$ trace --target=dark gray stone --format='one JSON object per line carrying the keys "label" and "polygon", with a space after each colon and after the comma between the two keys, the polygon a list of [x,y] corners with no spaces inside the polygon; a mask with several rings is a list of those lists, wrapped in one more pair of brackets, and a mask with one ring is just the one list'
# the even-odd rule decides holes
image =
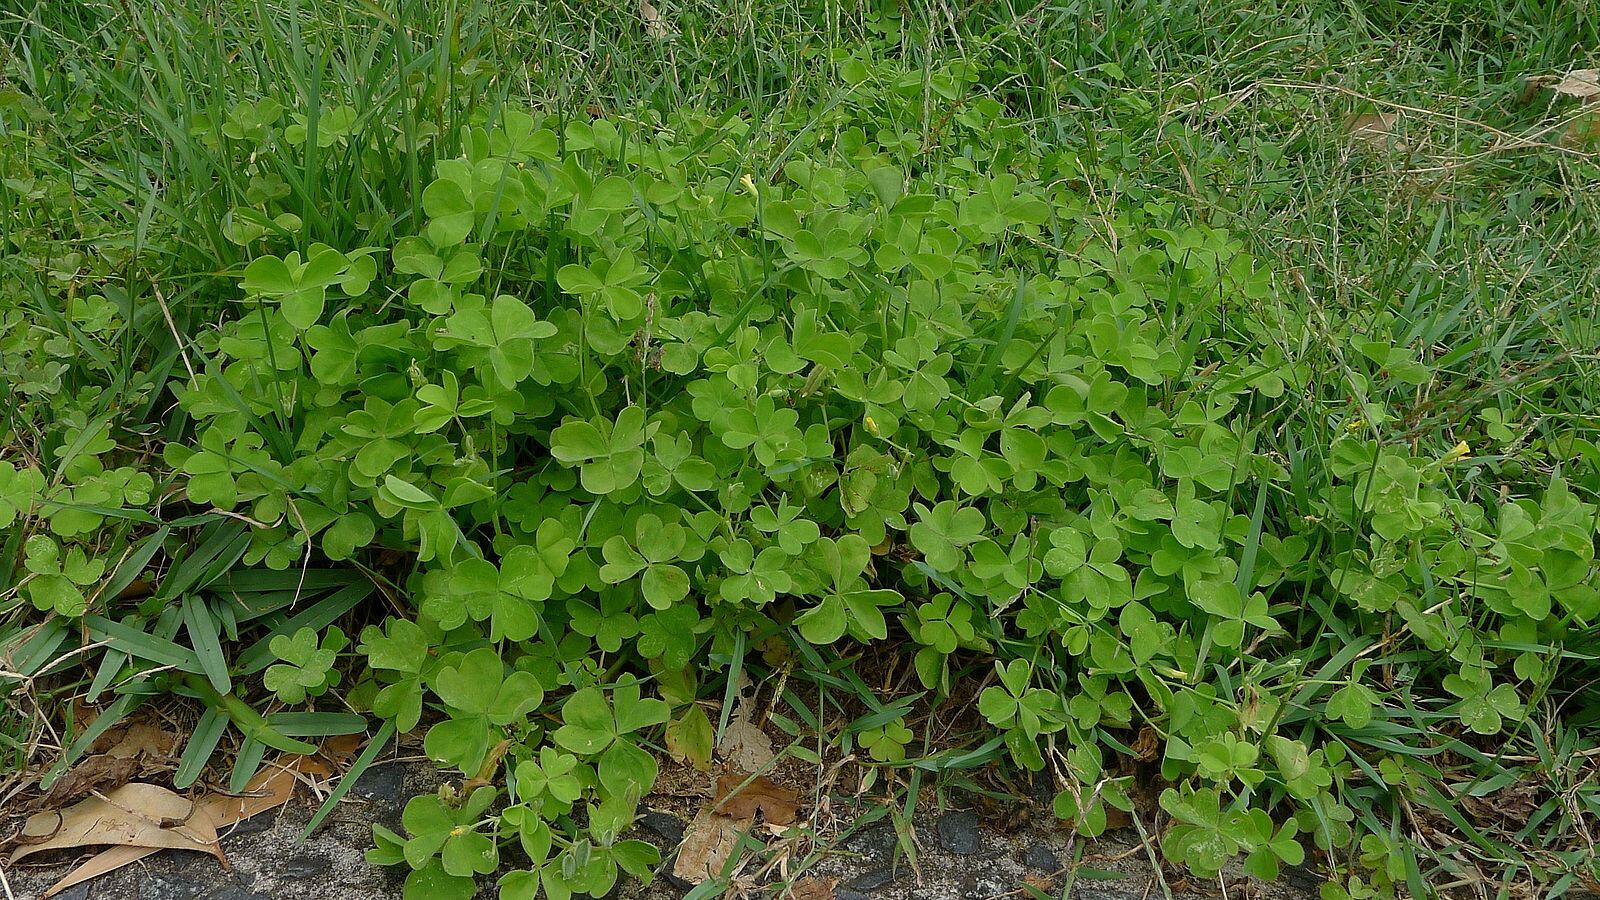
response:
{"label": "dark gray stone", "polygon": [[871,900],[870,895],[841,886],[836,888],[835,895],[836,900]]}
{"label": "dark gray stone", "polygon": [[185,864],[173,873],[152,871],[140,889],[141,900],[194,900],[217,885],[216,877],[185,859]]}
{"label": "dark gray stone", "polygon": [[660,838],[665,845],[665,849],[670,850],[680,844],[683,839],[687,823],[673,814],[658,810],[647,810],[638,818],[637,825]]}
{"label": "dark gray stone", "polygon": [[238,822],[220,835],[225,840],[236,837],[261,833],[271,830],[276,822],[277,816],[277,810],[265,812]]}
{"label": "dark gray stone", "polygon": [[280,877],[299,880],[325,877],[334,863],[329,854],[312,851],[307,851],[284,858],[276,869],[276,874]]}
{"label": "dark gray stone", "polygon": [[847,837],[842,843],[843,849],[871,861],[886,863],[891,861],[898,845],[898,838],[892,826],[886,822],[880,822],[869,826]]}
{"label": "dark gray stone", "polygon": [[379,761],[366,769],[351,787],[350,793],[363,799],[401,805],[406,801],[405,770],[403,766]]}
{"label": "dark gray stone", "polygon": [[1052,874],[1061,870],[1061,865],[1058,859],[1048,846],[1042,843],[1036,843],[1025,849],[1021,859],[1024,865],[1033,870],[1047,874]]}
{"label": "dark gray stone", "polygon": [[90,883],[83,883],[74,886],[56,895],[57,900],[88,900],[90,893]]}
{"label": "dark gray stone", "polygon": [[868,893],[878,890],[891,884],[895,881],[895,874],[890,869],[880,868],[865,872],[847,882],[844,887],[853,891]]}
{"label": "dark gray stone", "polygon": [[976,814],[968,811],[950,811],[940,816],[935,825],[940,846],[951,852],[966,855],[976,853],[979,845],[979,820]]}

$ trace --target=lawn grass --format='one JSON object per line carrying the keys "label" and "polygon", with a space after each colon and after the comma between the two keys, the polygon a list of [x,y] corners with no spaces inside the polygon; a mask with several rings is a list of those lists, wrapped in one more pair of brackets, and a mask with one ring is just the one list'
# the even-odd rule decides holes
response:
{"label": "lawn grass", "polygon": [[[5,410],[6,459],[66,479],[79,435],[111,422],[128,464],[158,473],[154,495],[176,503],[183,487],[160,464],[162,447],[193,433],[169,386],[192,382],[218,348],[217,324],[246,316],[237,277],[259,247],[240,235],[279,233],[293,248],[387,246],[422,227],[422,196],[437,163],[465,153],[464,126],[528,108],[569,122],[608,117],[641,142],[690,118],[741,125],[738,169],[776,174],[804,145],[834,139],[861,119],[849,61],[900,72],[874,138],[912,175],[957,178],[995,147],[1023,146],[1085,210],[1068,233],[1083,259],[1133,233],[1158,232],[1187,247],[1222,240],[1264,262],[1272,291],[1217,301],[1263,327],[1247,336],[1265,363],[1304,373],[1303,382],[1237,413],[1262,452],[1289,471],[1285,491],[1241,486],[1230,507],[1252,522],[1251,563],[1265,523],[1302,523],[1322,512],[1305,498],[1331,487],[1340,435],[1358,435],[1422,458],[1460,460],[1447,477],[1450,495],[1494,508],[1560,475],[1589,503],[1600,486],[1600,291],[1591,248],[1600,244],[1600,166],[1588,108],[1528,80],[1596,66],[1600,21],[1591,2],[1087,2],[975,4],[658,3],[660,22],[646,21],[636,3],[216,2],[204,4],[37,3],[0,14],[0,152],[7,158],[0,198],[0,372],[13,391]],[[1449,694],[1411,692],[1456,663],[1343,614],[1311,587],[1362,539],[1361,521],[1308,549],[1300,597],[1273,606],[1288,636],[1258,657],[1216,667],[1216,683],[1285,700],[1270,718],[1288,733],[1343,746],[1355,774],[1343,796],[1365,837],[1325,867],[1381,884],[1453,886],[1484,896],[1568,889],[1595,875],[1587,821],[1600,814],[1593,755],[1600,637],[1577,616],[1532,636],[1506,630],[1486,607],[1469,609],[1463,626],[1503,653],[1535,650],[1553,663],[1526,683],[1524,716],[1492,752],[1464,738]],[[794,675],[819,699],[794,712],[801,720],[851,719],[853,735],[910,708],[819,656]],[[19,772],[54,761],[42,711],[67,703],[105,670],[67,667],[0,720],[0,742]],[[239,102],[273,105],[308,122],[303,152],[270,155],[251,178],[215,128],[257,129]],[[1323,734],[1318,722],[1354,660],[1341,649],[1370,636],[1359,658],[1391,719],[1374,734]],[[86,545],[119,555],[150,523],[113,515]],[[1532,783],[1541,787],[1515,821],[1489,821],[1474,811]],[[35,640],[36,610],[11,604],[0,637]],[[21,580],[19,528],[0,559],[0,587]],[[998,366],[1014,336],[1001,317],[986,335]],[[1174,330],[1209,313],[1176,302],[1161,311]],[[507,279],[541,280],[507,253]],[[290,444],[292,424],[268,419],[260,427]],[[266,196],[292,218],[253,214]],[[1401,362],[1422,367],[1419,378],[1390,378]],[[984,118],[1000,112],[1003,132],[985,135]],[[986,661],[961,671],[983,679]]]}

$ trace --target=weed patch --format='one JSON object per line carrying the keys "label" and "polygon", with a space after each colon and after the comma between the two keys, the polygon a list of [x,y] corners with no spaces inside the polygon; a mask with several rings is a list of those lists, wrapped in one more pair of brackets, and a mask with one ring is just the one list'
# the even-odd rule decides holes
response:
{"label": "weed patch", "polygon": [[[940,22],[873,12],[765,54],[728,49],[764,28],[643,4],[618,47],[574,50],[634,66],[580,104],[549,52],[519,59],[512,50],[581,44],[582,17],[555,10],[511,39],[485,13],[456,11],[437,34],[378,10],[152,21],[97,6],[49,20],[25,13],[0,112],[6,152],[0,366],[12,388],[0,474],[0,684],[12,693],[0,730],[20,783],[48,791],[105,730],[142,704],[182,698],[201,714],[177,767],[182,789],[230,760],[236,789],[268,758],[370,728],[411,736],[457,783],[407,804],[401,832],[377,827],[372,862],[406,867],[408,896],[469,897],[490,876],[506,898],[604,896],[622,875],[649,878],[662,860],[628,831],[666,760],[755,780],[783,760],[859,773],[859,792],[913,803],[921,781],[1045,780],[1055,814],[1087,839],[1128,821],[1198,879],[1315,864],[1333,897],[1422,895],[1451,880],[1550,893],[1593,882],[1596,619],[1595,285],[1564,258],[1564,242],[1595,236],[1590,202],[1550,185],[1595,183],[1593,148],[1559,143],[1560,95],[1541,112],[1510,96],[1496,127],[1288,72],[1319,48],[1341,63],[1369,52],[1345,10],[1295,12],[1349,32],[1278,31],[1294,53],[1220,32],[1204,11],[1177,5],[1174,38],[1137,55],[1127,21],[1096,5]],[[744,706],[750,681],[791,745],[763,753]],[[1216,58],[1243,86],[1161,80],[1193,58]],[[1479,58],[1477,32],[1463,26],[1428,66]],[[805,832],[806,821],[749,803],[748,821]],[[144,131],[120,138],[97,117],[119,107]],[[137,25],[142,44],[110,46],[106,23]],[[1412,23],[1406,50],[1424,56],[1427,28]],[[73,77],[100,92],[68,106]]]}

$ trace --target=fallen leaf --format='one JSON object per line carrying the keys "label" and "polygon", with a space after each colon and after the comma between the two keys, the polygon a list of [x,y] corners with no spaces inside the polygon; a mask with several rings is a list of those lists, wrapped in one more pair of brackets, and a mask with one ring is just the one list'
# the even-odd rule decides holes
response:
{"label": "fallen leaf", "polygon": [[773,832],[796,821],[800,800],[794,791],[767,778],[735,771],[719,776],[715,793],[698,812],[686,830],[673,871],[674,877],[697,884],[723,872],[738,845],[740,834],[751,830],[759,817]]}
{"label": "fallen leaf", "polygon": [[117,870],[158,851],[154,848],[123,846],[115,846],[106,850],[86,861],[44,892],[40,898],[49,898],[71,887]]}
{"label": "fallen leaf", "polygon": [[[226,863],[217,842],[217,832],[231,827],[240,821],[282,805],[292,798],[296,785],[302,777],[323,781],[333,773],[326,764],[312,757],[292,756],[264,766],[248,783],[240,795],[208,794],[193,804],[195,820],[203,818],[210,827],[211,839],[219,859]],[[164,848],[148,846],[114,846],[87,861],[50,887],[42,896],[48,898],[71,887],[124,867]]]}
{"label": "fallen leaf", "polygon": [[346,735],[340,735],[329,738],[322,745],[320,755],[332,762],[337,766],[342,766],[347,763],[357,755],[363,747],[365,742],[365,735],[357,733]]}
{"label": "fallen leaf", "polygon": [[1159,733],[1152,727],[1147,725],[1142,728],[1132,747],[1138,759],[1145,762],[1150,762],[1156,759],[1159,754],[1161,744]]}
{"label": "fallen leaf", "polygon": [[107,748],[106,753],[111,756],[126,759],[149,758],[156,759],[170,756],[176,747],[179,739],[177,735],[148,722],[139,722],[129,725],[116,744]]}
{"label": "fallen leaf", "polygon": [[1549,89],[1558,94],[1577,98],[1586,102],[1600,98],[1600,70],[1592,69],[1571,70],[1563,75],[1550,74],[1529,76],[1525,80],[1521,98],[1522,103],[1532,102],[1542,89]]}
{"label": "fallen leaf", "polygon": [[1551,87],[1556,93],[1588,101],[1600,98],[1600,70],[1595,69],[1571,70]]}
{"label": "fallen leaf", "polygon": [[1374,143],[1383,143],[1399,119],[1396,113],[1375,113],[1359,115],[1350,121],[1348,131],[1352,138]]}
{"label": "fallen leaf", "polygon": [[746,772],[760,772],[769,766],[774,758],[771,739],[751,721],[745,700],[741,697],[737,703],[717,748],[722,757]]}
{"label": "fallen leaf", "polygon": [[114,756],[107,754],[98,754],[85,758],[56,781],[47,792],[32,804],[32,808],[44,810],[60,809],[98,792],[105,793],[116,789],[130,781],[138,771],[140,765],[136,759]]}
{"label": "fallen leaf", "polygon": [[689,763],[695,768],[702,771],[709,770],[712,761],[714,730],[705,711],[698,706],[691,705],[684,715],[668,723],[665,734],[665,743],[668,753],[676,760]]}
{"label": "fallen leaf", "polygon": [[195,850],[212,854],[227,865],[217,840],[216,824],[200,804],[156,785],[130,782],[104,795],[93,796],[64,809],[41,812],[29,817],[18,839],[22,844],[8,859],[11,864],[41,851],[100,845],[148,848],[152,851],[169,848]]}
{"label": "fallen leaf", "polygon": [[673,875],[681,880],[697,884],[722,873],[738,844],[741,831],[748,828],[750,823],[703,808],[697,814],[688,827],[673,867]]}
{"label": "fallen leaf", "polygon": [[648,0],[639,0],[640,15],[644,23],[647,36],[654,39],[665,39],[671,37],[674,33],[672,27],[666,23],[658,9]]}
{"label": "fallen leaf", "polygon": [[478,788],[493,784],[501,761],[510,748],[511,742],[508,738],[501,741],[489,751],[478,771],[474,776],[464,781],[460,789],[461,795],[469,795]]}
{"label": "fallen leaf", "polygon": [[839,882],[839,878],[825,878],[808,875],[800,878],[789,887],[789,894],[796,900],[833,900]]}
{"label": "fallen leaf", "polygon": [[282,805],[292,798],[296,787],[303,779],[320,781],[332,775],[327,765],[312,757],[296,756],[266,766],[248,782],[244,791],[238,795],[217,793],[209,794],[200,800],[200,806],[206,810],[219,829],[226,829],[245,819]]}
{"label": "fallen leaf", "polygon": [[800,800],[793,790],[764,777],[750,777],[739,771],[719,776],[714,807],[718,812],[736,819],[754,821],[759,814],[764,822],[776,825],[789,825],[796,820]]}

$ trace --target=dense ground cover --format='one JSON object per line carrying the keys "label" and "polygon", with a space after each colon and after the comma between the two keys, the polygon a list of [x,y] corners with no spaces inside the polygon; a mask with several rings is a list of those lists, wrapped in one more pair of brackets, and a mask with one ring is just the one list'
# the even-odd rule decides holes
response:
{"label": "dense ground cover", "polygon": [[1303,861],[1328,876],[1331,897],[1439,891],[1549,895],[1595,879],[1596,491],[1596,163],[1590,107],[1554,85],[1600,37],[1586,4],[1106,4],[913,10],[764,3],[730,14],[711,4],[528,6],[216,3],[202,9],[42,4],[5,17],[0,367],[10,391],[0,472],[0,651],[9,693],[0,725],[15,792],[48,789],[108,727],[143,703],[168,704],[197,717],[173,783],[244,782],[267,755],[345,732],[408,733],[475,792],[417,799],[402,835],[379,832],[374,861],[409,866],[416,888],[466,895],[477,876],[497,876],[506,896],[602,894],[620,872],[648,875],[654,853],[624,833],[666,756],[707,766],[747,689],[794,740],[783,753],[825,768],[853,753],[865,793],[902,806],[930,783],[998,790],[1030,772],[1052,784],[1057,814],[1091,837],[1114,816],[1147,831],[1171,865],[1208,879],[1235,859],[1263,878]]}

